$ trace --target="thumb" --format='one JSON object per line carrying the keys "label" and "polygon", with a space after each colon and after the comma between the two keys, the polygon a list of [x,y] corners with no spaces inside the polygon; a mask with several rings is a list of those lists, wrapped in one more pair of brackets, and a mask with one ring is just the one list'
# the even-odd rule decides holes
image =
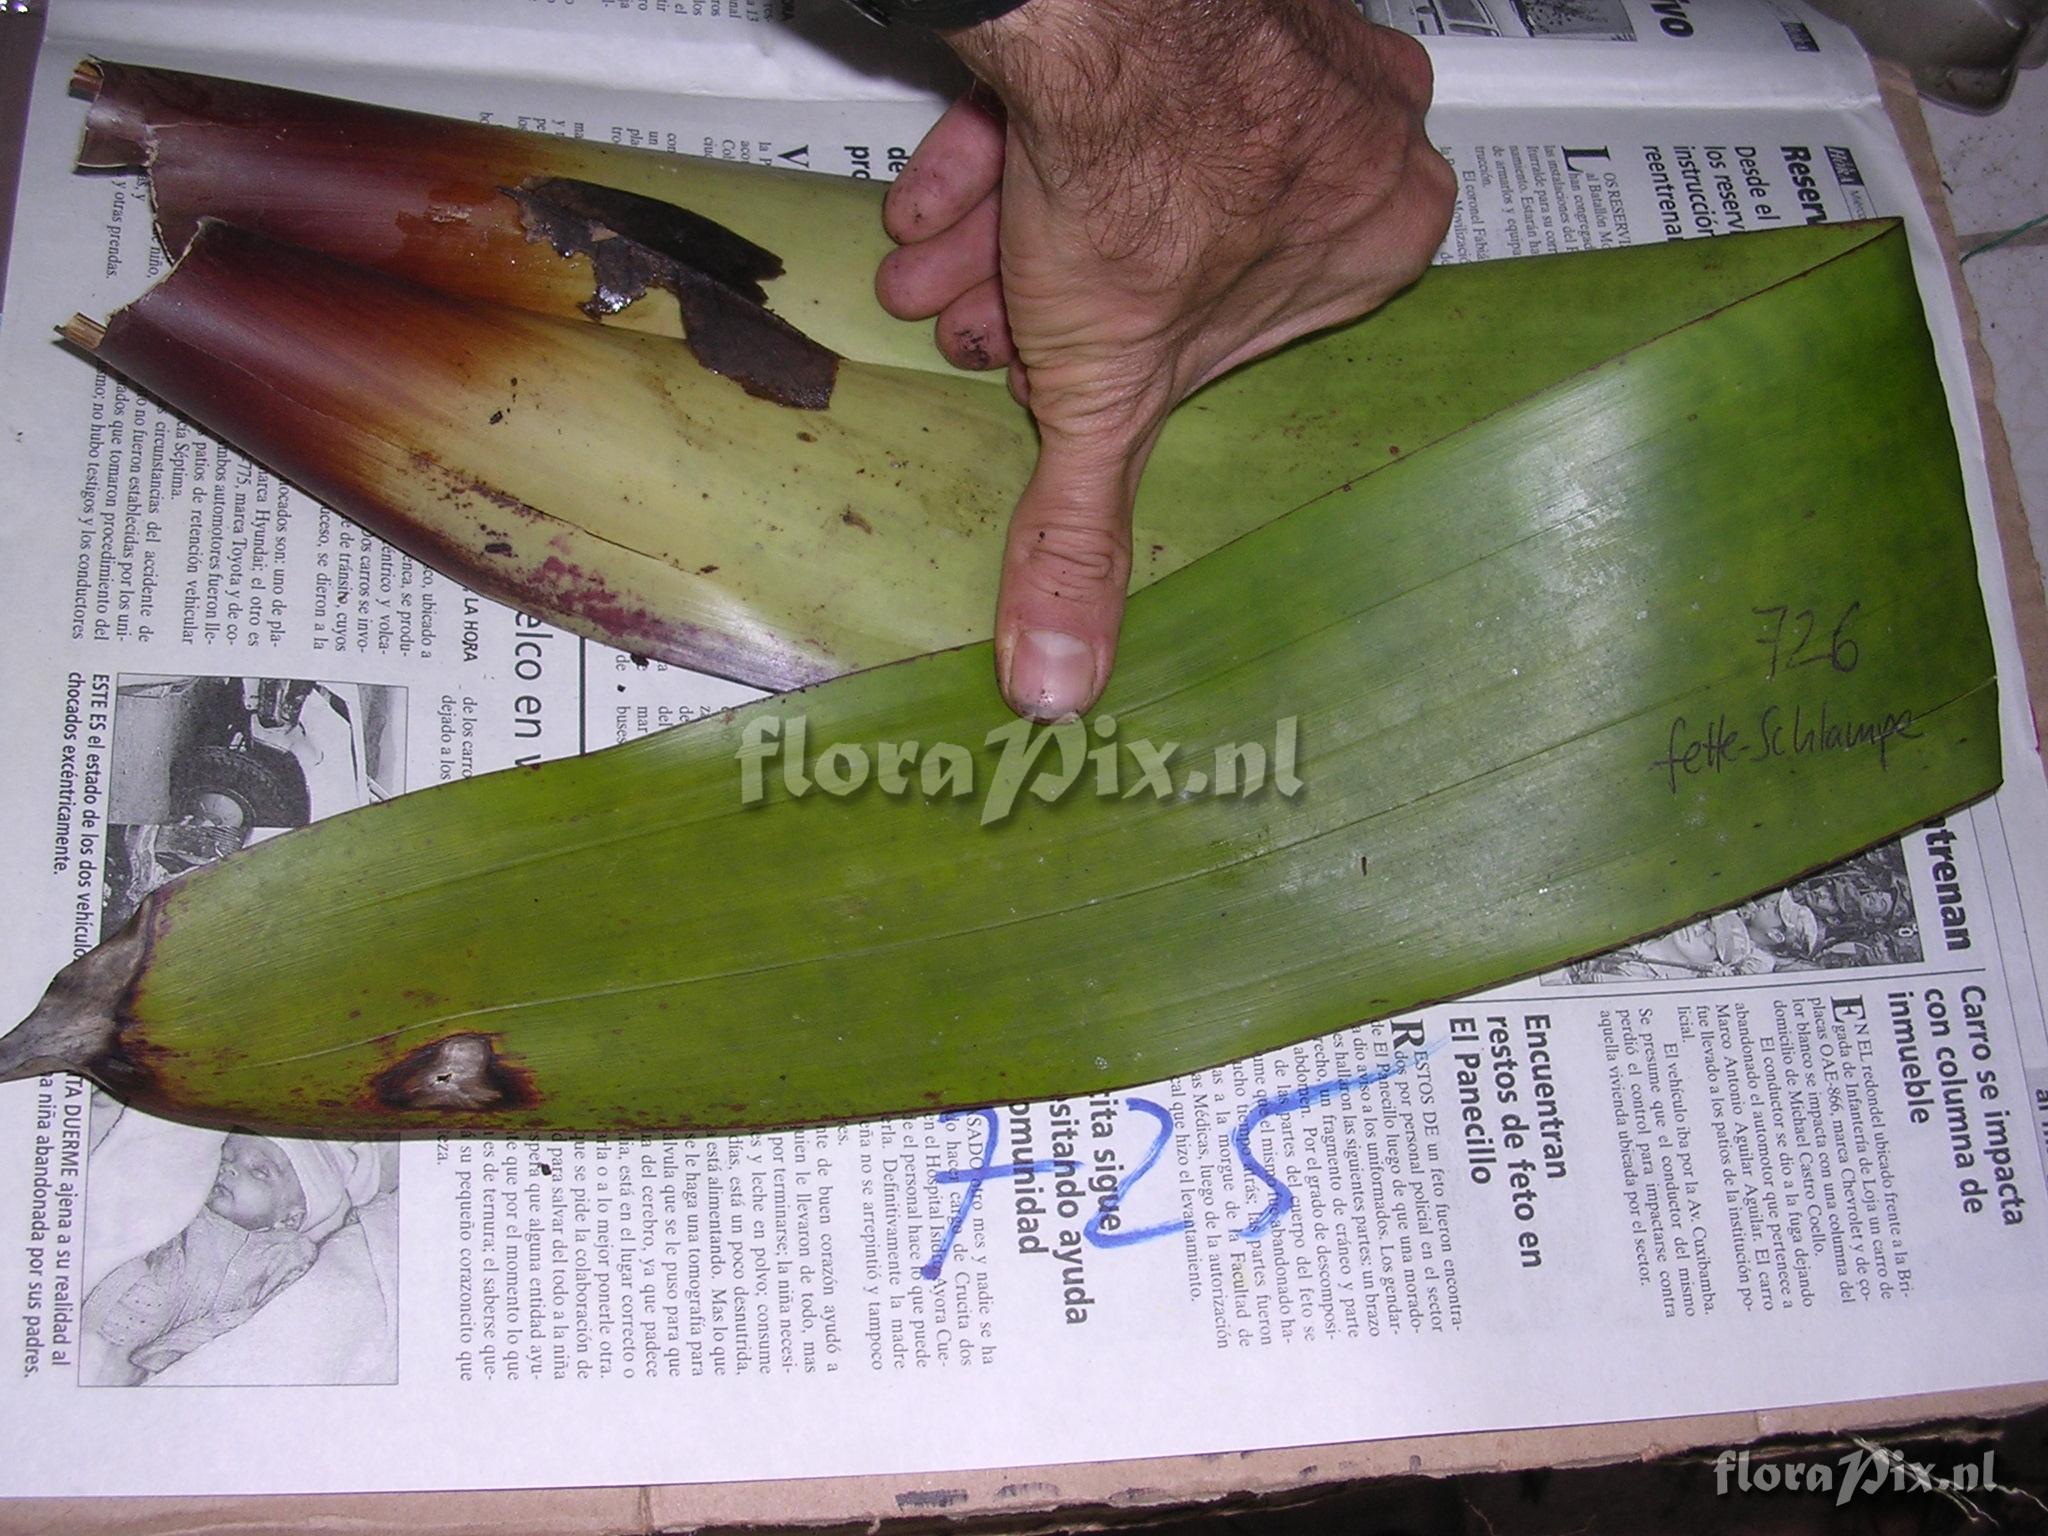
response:
{"label": "thumb", "polygon": [[1140,472],[1158,425],[1098,421],[1080,433],[1041,422],[1041,447],[1035,470],[1012,516],[1005,555],[995,629],[999,685],[1010,706],[1023,717],[1050,721],[1084,713],[1102,694],[1113,665],[1129,579],[1131,509]]}

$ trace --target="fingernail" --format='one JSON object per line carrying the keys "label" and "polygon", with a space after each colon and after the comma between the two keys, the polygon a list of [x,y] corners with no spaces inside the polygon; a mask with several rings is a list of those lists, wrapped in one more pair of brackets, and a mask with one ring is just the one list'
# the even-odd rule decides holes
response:
{"label": "fingernail", "polygon": [[1053,720],[1081,713],[1093,700],[1096,665],[1092,647],[1078,637],[1056,630],[1024,629],[1013,646],[1006,692],[1013,707],[1023,714],[1039,720]]}

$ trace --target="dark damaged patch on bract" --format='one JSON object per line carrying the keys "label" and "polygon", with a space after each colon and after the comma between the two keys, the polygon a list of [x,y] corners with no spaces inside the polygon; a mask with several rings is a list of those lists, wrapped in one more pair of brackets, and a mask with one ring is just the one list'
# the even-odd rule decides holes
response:
{"label": "dark damaged patch on bract", "polygon": [[511,1062],[499,1051],[497,1035],[460,1031],[415,1049],[371,1078],[369,1098],[387,1110],[467,1113],[525,1109],[537,1106],[542,1100],[529,1071]]}
{"label": "dark damaged patch on bract", "polygon": [[741,385],[750,394],[800,409],[825,409],[836,381],[837,356],[767,309],[763,282],[783,273],[781,258],[714,221],[660,200],[571,178],[537,178],[503,191],[517,203],[529,239],[548,243],[560,256],[587,255],[592,263],[596,289],[581,307],[596,320],[615,314],[654,288],[667,289],[679,302],[689,348],[705,367]]}

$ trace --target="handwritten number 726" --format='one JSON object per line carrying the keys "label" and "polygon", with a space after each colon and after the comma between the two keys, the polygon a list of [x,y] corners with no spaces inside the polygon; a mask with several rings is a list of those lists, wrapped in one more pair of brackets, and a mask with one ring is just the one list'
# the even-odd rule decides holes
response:
{"label": "handwritten number 726", "polygon": [[1767,620],[1767,632],[1755,642],[1769,651],[1771,658],[1766,680],[1774,680],[1780,672],[1824,663],[1843,673],[1854,672],[1860,658],[1859,643],[1845,632],[1860,609],[1860,601],[1852,601],[1835,623],[1824,644],[1814,642],[1819,621],[1814,608],[1792,610],[1785,604],[1752,608],[1754,615]]}

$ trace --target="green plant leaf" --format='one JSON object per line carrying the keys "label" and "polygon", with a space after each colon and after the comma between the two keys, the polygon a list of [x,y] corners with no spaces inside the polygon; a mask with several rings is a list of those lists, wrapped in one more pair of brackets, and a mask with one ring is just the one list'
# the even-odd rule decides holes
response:
{"label": "green plant leaf", "polygon": [[[1953,441],[1900,229],[1877,225],[1780,238],[1771,255],[1804,250],[1748,292],[1348,483],[1341,468],[1300,507],[1132,599],[1119,670],[1085,744],[1129,747],[1118,798],[1096,795],[1092,769],[1050,804],[1027,789],[1001,817],[987,799],[1007,724],[979,645],[850,676],[591,756],[431,790],[290,834],[155,893],[128,933],[61,975],[36,1015],[0,1045],[0,1073],[71,1064],[159,1112],[301,1132],[412,1127],[731,1130],[1088,1092],[1173,1076],[1552,966],[1748,897],[1990,791],[2000,776],[1995,680]],[[976,794],[787,792],[768,763],[763,804],[742,804],[740,752],[766,726],[800,717],[814,762],[833,743],[946,742],[973,749]],[[1294,721],[1299,791],[1191,793],[1186,776],[1234,742],[1277,748]],[[1642,273],[1688,287],[1700,247],[1634,252]],[[1138,782],[1137,743],[1180,746],[1163,799]]]}

